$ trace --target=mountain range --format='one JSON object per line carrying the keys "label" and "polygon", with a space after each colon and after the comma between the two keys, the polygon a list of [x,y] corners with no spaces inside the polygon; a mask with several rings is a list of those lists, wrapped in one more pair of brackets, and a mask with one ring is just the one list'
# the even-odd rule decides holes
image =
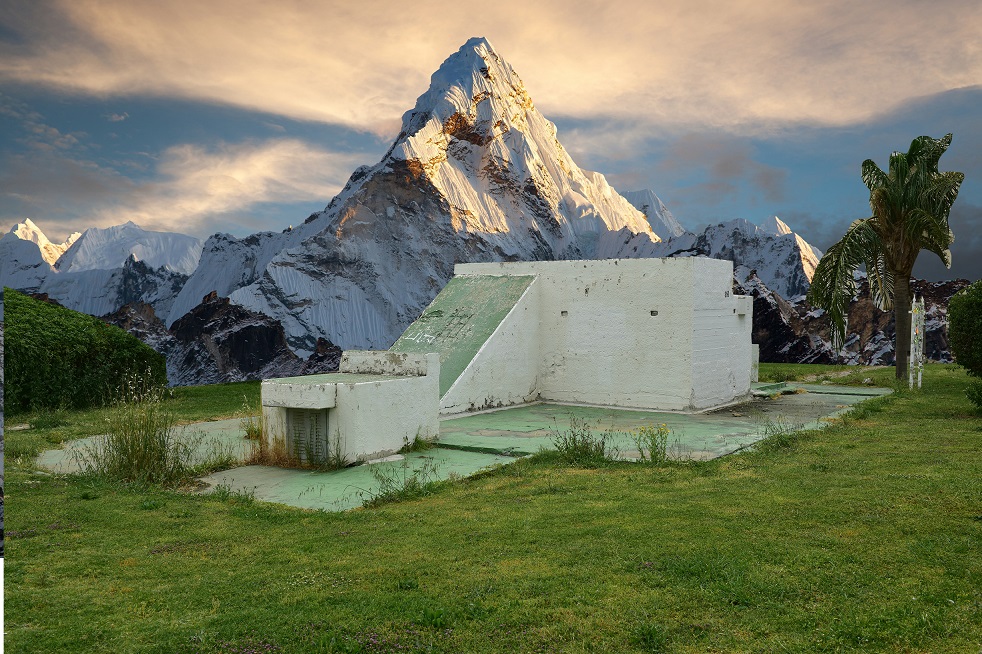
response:
{"label": "mountain range", "polygon": [[[683,256],[704,256],[734,260],[735,282],[762,297],[801,303],[821,254],[775,216],[756,225],[740,219],[709,226],[697,233],[687,231],[652,190],[617,193],[601,174],[580,169],[559,141],[555,126],[539,112],[518,75],[483,38],[470,39],[433,74],[429,88],[403,117],[399,134],[379,163],[355,169],[341,193],[296,228],[241,237],[218,233],[204,241],[180,234],[145,231],[132,223],[74,234],[62,244],[52,244],[30,220],[0,238],[0,282],[120,324],[168,355],[170,382],[184,384],[329,370],[338,349],[387,349],[451,278],[455,262]],[[803,323],[778,310],[792,332]],[[247,342],[262,343],[250,353]]]}

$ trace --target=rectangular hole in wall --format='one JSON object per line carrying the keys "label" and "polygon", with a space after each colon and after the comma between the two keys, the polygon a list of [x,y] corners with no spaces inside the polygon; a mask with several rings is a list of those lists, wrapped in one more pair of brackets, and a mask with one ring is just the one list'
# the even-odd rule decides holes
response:
{"label": "rectangular hole in wall", "polygon": [[658,311],[656,310],[651,310],[650,313],[651,316],[656,316],[658,315]]}
{"label": "rectangular hole in wall", "polygon": [[562,312],[561,310],[561,316],[563,317],[567,317],[568,315],[568,311],[563,310]]}

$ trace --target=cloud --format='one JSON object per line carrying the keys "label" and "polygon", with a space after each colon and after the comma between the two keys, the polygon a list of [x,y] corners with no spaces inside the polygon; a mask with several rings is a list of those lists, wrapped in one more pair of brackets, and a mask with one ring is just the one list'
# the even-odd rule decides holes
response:
{"label": "cloud", "polygon": [[140,95],[176,97],[230,104],[296,119],[333,123],[384,134],[393,134],[401,115],[426,88],[429,74],[470,35],[486,35],[523,78],[534,100],[547,115],[633,120],[660,134],[699,125],[765,131],[798,124],[845,124],[868,118],[913,98],[977,83],[982,76],[976,25],[982,23],[982,5],[969,0],[895,1],[799,3],[753,0],[711,4],[669,0],[654,6],[644,1],[610,3],[501,0],[492,12],[467,12],[444,0],[418,0],[409,11],[392,11],[384,1],[310,3],[303,1],[218,0],[206,3],[148,3],[123,0],[52,0],[16,7],[6,17],[7,27],[19,37],[0,44],[0,79],[100,96]]}
{"label": "cloud", "polygon": [[32,150],[46,152],[54,150],[61,150],[84,149],[82,141],[85,135],[81,132],[65,133],[46,123],[43,116],[26,105],[0,93],[0,115],[5,116],[11,119],[11,124],[15,124],[19,130],[20,135],[14,138],[21,144]]}
{"label": "cloud", "polygon": [[109,122],[121,122],[126,120],[129,116],[129,114],[125,112],[121,114],[115,113],[109,113],[106,117]]}
{"label": "cloud", "polygon": [[32,218],[54,239],[91,226],[104,227],[132,220],[148,229],[183,232],[204,236],[236,224],[254,229],[281,229],[288,221],[302,219],[306,214],[276,216],[283,224],[262,224],[261,218],[269,213],[264,206],[284,202],[288,209],[307,202],[321,208],[340,190],[351,171],[366,160],[359,154],[329,152],[292,139],[220,144],[210,148],[188,144],[168,148],[158,157],[148,181],[135,181],[109,168],[52,151],[40,156],[15,155],[0,164],[0,188],[17,190],[0,194],[0,212]]}
{"label": "cloud", "polygon": [[657,167],[660,172],[678,180],[684,178],[698,180],[693,184],[689,184],[692,192],[704,198],[713,198],[716,204],[724,202],[743,188],[747,188],[760,195],[769,203],[784,201],[787,172],[783,169],[768,165],[756,160],[753,146],[747,141],[725,136],[689,133],[669,143],[666,154]]}

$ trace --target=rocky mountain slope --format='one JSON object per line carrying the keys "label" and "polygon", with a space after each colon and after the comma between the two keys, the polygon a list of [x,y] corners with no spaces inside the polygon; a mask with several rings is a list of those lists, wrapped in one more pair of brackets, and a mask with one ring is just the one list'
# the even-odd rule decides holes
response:
{"label": "rocky mountain slope", "polygon": [[658,243],[646,244],[642,242],[636,245],[636,256],[676,257],[681,256],[703,256],[734,261],[736,277],[745,278],[752,269],[769,289],[786,298],[797,299],[807,293],[815,269],[822,254],[777,218],[773,217],[764,222],[765,226],[758,226],[742,219],[707,226],[700,234],[686,233]]}
{"label": "rocky mountain slope", "polygon": [[[766,362],[811,363],[838,363],[872,365],[892,365],[895,361],[894,341],[895,327],[892,312],[885,312],[876,308],[870,296],[868,283],[864,281],[857,296],[851,302],[848,313],[848,328],[842,351],[835,351],[831,344],[829,320],[821,310],[812,309],[802,298],[791,302],[772,292],[752,270],[745,278],[735,278],[734,292],[754,296],[753,342],[760,344],[760,360]],[[912,292],[925,299],[925,353],[928,359],[941,362],[951,362],[946,329],[947,304],[952,296],[971,282],[963,279],[940,282],[931,282],[913,279]]]}
{"label": "rocky mountain slope", "polygon": [[305,360],[297,356],[287,345],[283,328],[276,320],[234,305],[213,293],[203,299],[201,303],[168,329],[156,315],[152,306],[141,302],[127,304],[103,319],[130,332],[166,356],[168,381],[173,385],[192,385],[312,374],[337,370],[342,350],[324,339],[318,341],[311,356]]}

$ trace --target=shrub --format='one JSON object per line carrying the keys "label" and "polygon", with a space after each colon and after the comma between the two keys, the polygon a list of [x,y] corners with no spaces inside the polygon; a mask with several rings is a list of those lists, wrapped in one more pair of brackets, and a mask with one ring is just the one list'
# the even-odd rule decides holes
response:
{"label": "shrub", "polygon": [[[948,333],[950,349],[957,363],[964,367],[971,376],[982,377],[982,282],[975,282],[952,297],[949,302],[948,313],[949,324]],[[982,386],[977,382],[967,389],[966,394],[976,407],[982,409]]]}
{"label": "shrub", "polygon": [[948,334],[951,351],[957,363],[966,368],[970,375],[982,377],[982,281],[972,284],[953,296],[949,301],[948,314],[949,323]]}
{"label": "shrub", "polygon": [[124,382],[137,373],[145,390],[166,386],[166,369],[164,357],[120,328],[108,325],[93,317],[35,299],[10,289],[4,289],[5,347],[5,409],[11,414],[50,409],[80,409],[110,404],[124,395]]}

